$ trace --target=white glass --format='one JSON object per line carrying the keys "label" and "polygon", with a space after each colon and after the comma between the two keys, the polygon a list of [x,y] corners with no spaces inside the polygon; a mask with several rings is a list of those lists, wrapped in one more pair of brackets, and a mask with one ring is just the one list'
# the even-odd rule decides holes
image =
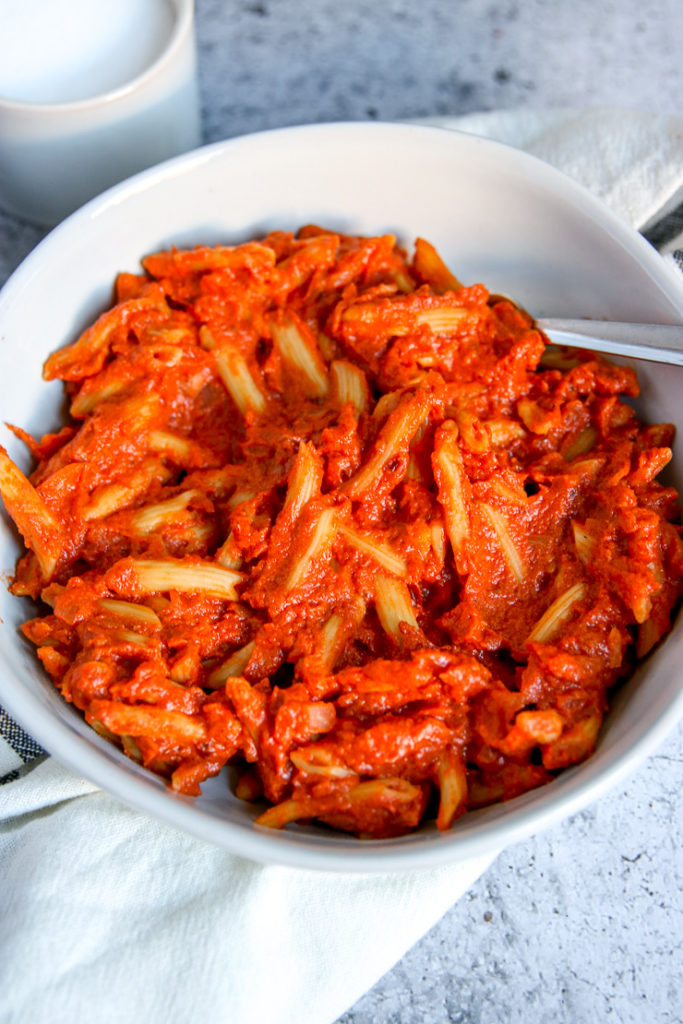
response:
{"label": "white glass", "polygon": [[0,206],[35,223],[52,225],[108,187],[156,163],[196,147],[201,142],[192,0],[123,0],[103,17],[101,7],[88,0],[0,0],[2,35],[0,39]]}

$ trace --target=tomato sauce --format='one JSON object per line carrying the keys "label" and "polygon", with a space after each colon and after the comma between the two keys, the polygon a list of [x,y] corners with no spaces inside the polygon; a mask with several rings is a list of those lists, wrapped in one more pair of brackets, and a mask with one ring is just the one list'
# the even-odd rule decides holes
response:
{"label": "tomato sauce", "polygon": [[46,360],[44,377],[63,380],[70,403],[69,425],[37,441],[15,427],[37,460],[30,479],[1,453],[0,492],[27,545],[11,590],[43,601],[47,611],[22,627],[56,686],[100,734],[182,793],[199,794],[201,783],[228,764],[238,768],[237,796],[257,803],[257,824],[273,828],[311,819],[366,837],[400,836],[431,817],[444,830],[462,813],[550,782],[557,771],[592,754],[613,686],[666,634],[680,594],[682,558],[677,494],[656,479],[671,457],[672,426],[640,424],[627,400],[639,393],[635,373],[587,352],[555,350],[522,309],[478,284],[464,287],[423,239],[410,258],[391,235],[363,238],[307,227],[295,235],[278,231],[249,244],[156,253],[143,260],[144,273],[119,275],[114,304],[78,339]]}

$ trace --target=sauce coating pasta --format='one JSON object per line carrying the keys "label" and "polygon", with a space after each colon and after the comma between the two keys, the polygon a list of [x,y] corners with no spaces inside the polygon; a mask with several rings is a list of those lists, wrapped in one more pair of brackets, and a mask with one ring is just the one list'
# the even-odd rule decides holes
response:
{"label": "sauce coating pasta", "polygon": [[554,350],[514,302],[457,281],[431,245],[420,238],[410,259],[392,235],[356,238],[310,226],[236,246],[160,252],[143,260],[144,273],[118,275],[115,302],[77,341],[47,358],[43,376],[64,381],[70,404],[69,424],[37,441],[15,427],[38,463],[28,479],[0,448],[0,493],[26,544],[11,590],[44,602],[49,610],[22,627],[56,686],[100,734],[182,793],[198,795],[202,782],[229,764],[237,769],[236,794],[260,804],[257,825],[275,827],[312,819],[365,837],[399,836],[431,818],[443,830],[467,810],[519,795],[592,754],[612,688],[665,634],[680,594],[683,559],[676,493],[655,479],[671,457],[672,425],[644,426],[624,399],[638,394],[635,372],[589,353]]}

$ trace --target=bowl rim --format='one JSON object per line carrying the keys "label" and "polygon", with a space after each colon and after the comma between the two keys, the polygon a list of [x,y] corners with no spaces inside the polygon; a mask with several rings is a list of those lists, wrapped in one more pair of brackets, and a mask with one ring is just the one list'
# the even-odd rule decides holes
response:
{"label": "bowl rim", "polygon": [[[633,771],[661,742],[683,715],[683,688],[628,749],[614,757],[596,776],[583,779],[582,764],[566,770],[552,783],[501,807],[511,810],[496,820],[472,824],[472,831],[454,829],[429,843],[407,837],[363,843],[347,838],[326,846],[305,845],[295,832],[271,830],[217,818],[198,803],[161,788],[152,776],[149,784],[141,784],[127,765],[117,763],[109,754],[58,717],[36,693],[26,687],[14,688],[14,679],[0,673],[0,699],[7,710],[55,759],[136,809],[219,846],[233,854],[261,862],[306,869],[371,873],[440,866],[472,858],[490,857],[508,845],[580,811]],[[50,232],[20,264],[0,291],[0,312],[20,297],[44,262],[83,223],[96,221],[104,212],[166,180],[184,176],[207,161],[238,157],[240,149],[267,144],[272,140],[294,141],[299,136],[345,135],[352,141],[359,136],[398,134],[402,137],[451,136],[468,139],[466,144],[485,148],[540,178],[553,194],[560,194],[628,251],[683,317],[683,285],[647,241],[580,184],[538,158],[503,143],[444,127],[388,122],[336,122],[275,129],[210,144],[171,159],[139,173],[89,201]],[[473,821],[474,811],[461,820]],[[599,751],[583,764],[591,764]]]}
{"label": "bowl rim", "polygon": [[82,205],[49,231],[14,269],[0,289],[0,303],[24,285],[24,276],[33,273],[33,264],[42,260],[44,251],[60,243],[61,235],[73,229],[74,223],[96,220],[113,206],[120,206],[128,199],[212,161],[221,159],[224,153],[263,144],[280,138],[296,142],[297,136],[320,135],[323,142],[325,136],[395,134],[440,138],[454,137],[474,146],[500,153],[510,166],[525,169],[543,180],[544,187],[555,196],[562,195],[598,224],[609,236],[636,257],[642,268],[666,296],[683,320],[683,282],[678,274],[666,264],[659,253],[637,230],[580,182],[536,155],[504,142],[447,126],[403,121],[334,121],[261,130],[205,144],[144,169],[105,190]]}

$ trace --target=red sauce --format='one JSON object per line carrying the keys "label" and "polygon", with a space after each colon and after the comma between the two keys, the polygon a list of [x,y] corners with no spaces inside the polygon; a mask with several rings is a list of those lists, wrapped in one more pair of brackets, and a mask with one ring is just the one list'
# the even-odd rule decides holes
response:
{"label": "red sauce", "polygon": [[623,399],[638,394],[635,374],[586,352],[562,353],[548,347],[529,315],[479,284],[465,288],[421,239],[411,260],[391,236],[363,239],[306,227],[296,236],[278,232],[246,245],[159,253],[144,259],[144,274],[120,274],[115,305],[74,343],[47,359],[44,376],[65,380],[72,420],[60,432],[29,443],[38,463],[30,481],[2,454],[0,491],[28,546],[11,589],[47,602],[51,610],[23,627],[56,685],[102,735],[182,792],[192,794],[227,763],[239,766],[238,796],[271,803],[256,822],[274,827],[309,818],[368,837],[398,836],[432,815],[443,830],[469,808],[508,798],[551,780],[557,770],[586,758],[594,748],[611,689],[666,633],[680,590],[682,556],[676,494],[655,479],[671,456],[672,426],[643,426]]}

